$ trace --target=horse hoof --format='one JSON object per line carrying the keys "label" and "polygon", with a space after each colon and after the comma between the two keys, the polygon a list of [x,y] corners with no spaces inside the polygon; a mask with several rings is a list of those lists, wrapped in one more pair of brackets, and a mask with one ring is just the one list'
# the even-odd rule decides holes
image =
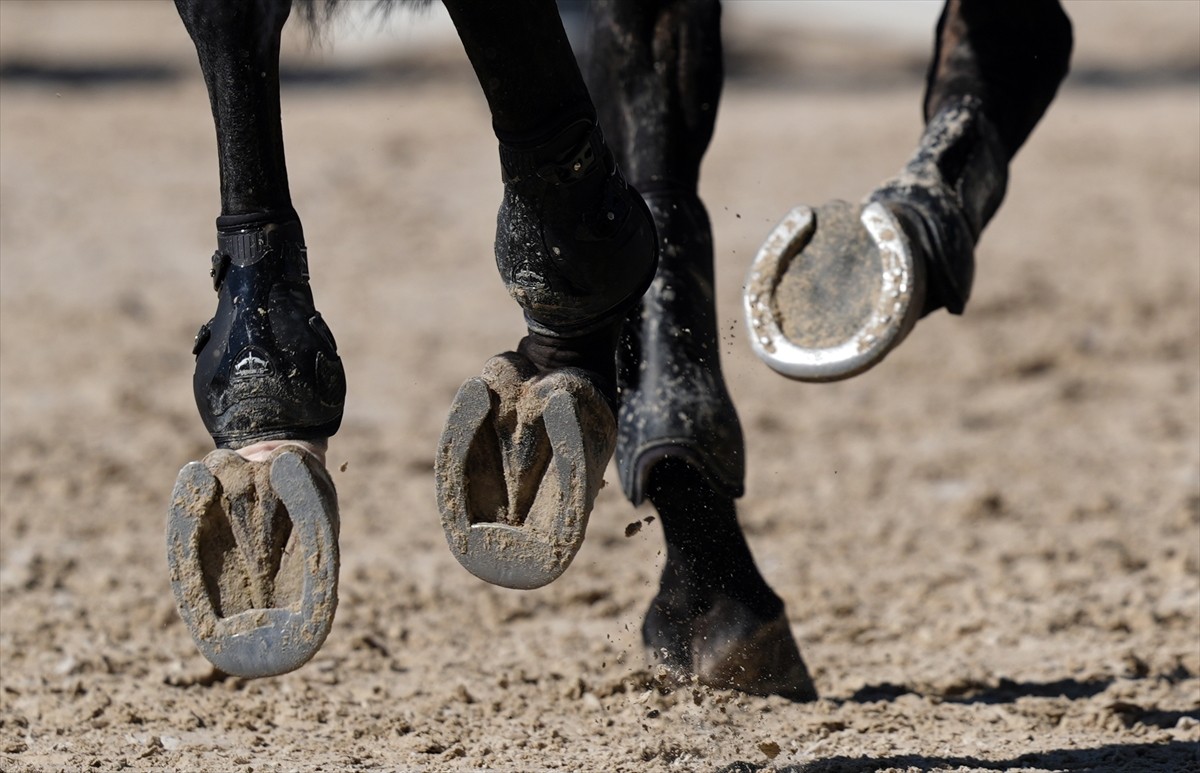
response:
{"label": "horse hoof", "polygon": [[647,647],[647,657],[650,663],[664,665],[684,684],[693,675],[699,683],[713,688],[734,690],[753,695],[777,695],[796,702],[814,701],[818,697],[813,681],[802,658],[783,611],[773,618],[764,622],[749,615],[743,607],[727,599],[720,599],[707,612],[692,620],[672,620],[670,615],[652,606],[643,632]]}
{"label": "horse hoof", "polygon": [[437,496],[443,527],[451,552],[464,568],[487,582],[509,588],[528,589],[544,586],[562,574],[582,545],[587,521],[615,444],[615,420],[605,400],[580,371],[568,368],[539,376],[535,367],[521,355],[509,353],[490,359],[481,377],[468,379],[458,391],[445,426],[435,464]]}
{"label": "horse hoof", "polygon": [[[813,682],[790,630],[785,614],[781,612],[779,616],[765,623],[749,626],[744,630],[719,628],[705,625],[706,619],[698,627],[692,650],[693,667],[701,683],[714,687],[737,690],[754,695],[778,695],[796,702],[816,701],[817,695]],[[719,617],[719,610],[714,610],[710,619]]]}
{"label": "horse hoof", "polygon": [[167,554],[171,585],[179,612],[201,653],[222,672],[249,678],[279,675],[299,668],[320,649],[330,629],[337,603],[339,525],[336,492],[327,472],[311,454],[295,446],[284,446],[274,451],[266,462],[248,462],[233,451],[221,449],[183,467],[175,483],[167,526]]}
{"label": "horse hoof", "polygon": [[802,205],[792,209],[768,237],[752,263],[744,292],[744,309],[755,353],[775,371],[801,381],[829,381],[849,378],[874,366],[907,335],[922,312],[926,281],[924,261],[918,260],[897,219],[880,203],[869,203],[861,208],[836,200],[815,211]]}

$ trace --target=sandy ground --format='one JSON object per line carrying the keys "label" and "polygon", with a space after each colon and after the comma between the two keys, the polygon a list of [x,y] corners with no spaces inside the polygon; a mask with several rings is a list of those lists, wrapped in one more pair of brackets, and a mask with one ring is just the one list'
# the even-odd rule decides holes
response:
{"label": "sandy ground", "polygon": [[[920,50],[830,36],[792,39],[779,24],[730,23],[731,76],[702,184],[716,232],[725,365],[748,437],[749,479],[740,514],[763,571],[788,604],[791,622],[823,697],[809,706],[703,690],[659,691],[643,663],[636,629],[656,584],[662,541],[657,523],[627,539],[625,525],[652,512],[633,510],[614,484],[601,494],[586,545],[565,577],[539,592],[502,591],[469,577],[445,549],[434,504],[431,463],[445,411],[459,383],[520,337],[520,316],[496,278],[489,248],[500,188],[485,108],[459,53],[450,48],[348,71],[320,51],[284,95],[293,192],[307,232],[318,304],[338,335],[352,397],[330,460],[343,502],[341,606],[326,648],[302,671],[266,681],[214,680],[175,613],[167,582],[162,528],[175,471],[209,447],[190,397],[191,337],[214,306],[207,273],[217,209],[215,152],[204,90],[169,4],[1,4],[0,170],[0,770],[549,771],[1197,770],[1200,730],[1200,3],[1076,3],[1077,73],[1015,163],[1007,202],[982,241],[975,296],[965,318],[929,318],[881,368],[844,384],[805,387],[776,377],[749,354],[738,304],[744,268],[770,226],[794,203],[859,197],[903,163],[919,131]],[[92,61],[105,52],[129,67],[108,81],[72,82],[70,69],[30,79],[30,66]]]}

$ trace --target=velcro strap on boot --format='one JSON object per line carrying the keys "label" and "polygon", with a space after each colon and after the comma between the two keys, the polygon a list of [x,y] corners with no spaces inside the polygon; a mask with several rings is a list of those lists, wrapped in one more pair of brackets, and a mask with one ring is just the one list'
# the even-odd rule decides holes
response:
{"label": "velcro strap on boot", "polygon": [[582,119],[572,124],[549,140],[531,147],[515,147],[501,142],[499,149],[502,172],[502,181],[506,183],[518,183],[529,178],[535,178],[552,185],[569,184],[583,178],[603,157],[605,147],[600,127],[592,121]]}

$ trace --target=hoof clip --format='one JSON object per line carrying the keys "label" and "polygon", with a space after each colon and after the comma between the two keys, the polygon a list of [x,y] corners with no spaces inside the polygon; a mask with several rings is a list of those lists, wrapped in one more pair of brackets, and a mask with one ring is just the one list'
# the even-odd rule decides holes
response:
{"label": "hoof clip", "polygon": [[175,484],[167,525],[167,556],[172,588],[179,612],[201,653],[218,669],[234,676],[251,678],[279,675],[299,668],[320,649],[330,629],[337,603],[338,553],[338,517],[336,493],[327,473],[313,457],[293,446],[283,446],[264,462],[247,462],[232,451],[218,450],[182,469]]}

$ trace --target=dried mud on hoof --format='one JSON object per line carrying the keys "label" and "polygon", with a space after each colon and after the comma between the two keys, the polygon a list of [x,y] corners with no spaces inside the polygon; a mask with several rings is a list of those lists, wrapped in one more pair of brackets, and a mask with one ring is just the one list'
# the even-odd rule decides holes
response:
{"label": "dried mud on hoof", "polygon": [[262,462],[248,462],[233,451],[218,450],[182,469],[175,484],[167,525],[167,556],[171,583],[178,610],[201,653],[222,672],[246,678],[279,675],[299,668],[318,652],[330,630],[337,602],[339,520],[336,491],[325,469],[311,454],[295,446],[283,446]]}
{"label": "dried mud on hoof", "polygon": [[540,375],[530,361],[512,352],[489,359],[481,376],[467,380],[457,393],[448,417],[436,457],[435,474],[438,504],[446,539],[455,558],[472,574],[490,583],[515,589],[531,589],[548,584],[563,573],[582,545],[589,515],[615,444],[615,418],[603,398],[581,371],[566,369]]}
{"label": "dried mud on hoof", "polygon": [[767,238],[751,265],[744,291],[743,303],[753,349],[773,370],[801,381],[829,381],[849,378],[874,366],[907,335],[919,316],[924,301],[925,263],[916,259],[897,220],[881,204],[872,203],[862,207],[835,200],[816,210],[801,205],[791,210]]}

